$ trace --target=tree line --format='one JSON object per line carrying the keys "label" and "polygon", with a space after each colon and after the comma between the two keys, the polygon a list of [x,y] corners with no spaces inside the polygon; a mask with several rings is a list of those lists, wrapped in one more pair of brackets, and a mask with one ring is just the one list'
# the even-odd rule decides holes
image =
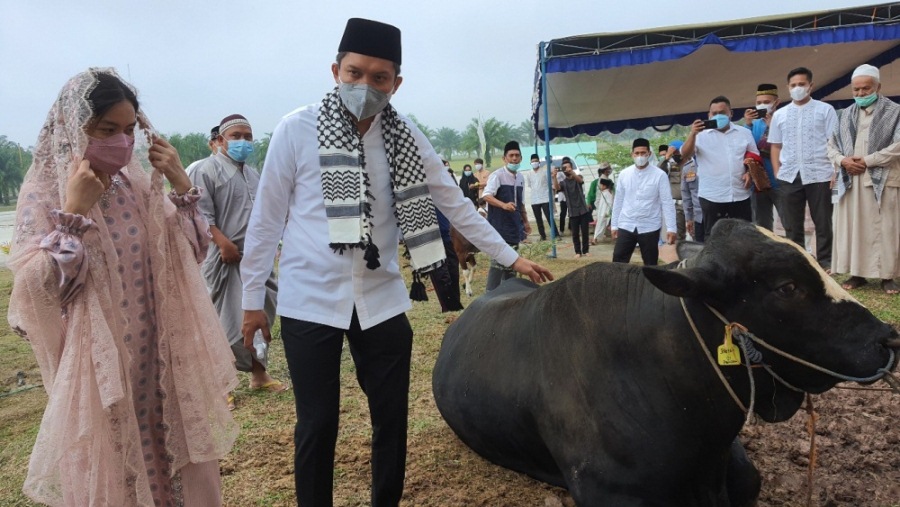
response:
{"label": "tree line", "polygon": [[[543,145],[542,140],[536,139],[532,122],[527,119],[516,125],[492,117],[485,120],[474,117],[463,131],[447,127],[433,129],[419,121],[414,115],[410,114],[410,118],[424,134],[443,158],[450,161],[456,158],[483,158],[487,167],[494,167],[493,161],[502,157],[502,149],[508,140],[516,140],[520,142],[524,154],[531,153],[530,147]],[[615,167],[624,167],[631,164],[630,144],[636,137],[647,137],[654,146],[667,143],[675,139],[684,139],[687,127],[677,126],[666,132],[648,131],[625,131],[619,134],[603,133],[594,137],[581,134],[572,138],[557,138],[550,144],[577,142],[586,143],[584,157],[596,163],[609,162]],[[0,135],[0,204],[9,205],[16,197],[25,175],[33,160],[32,147],[27,148],[9,140],[6,135]],[[207,133],[175,133],[165,137],[177,149],[184,166],[210,155]],[[263,137],[254,141],[254,150],[247,162],[261,170],[267,153],[272,133],[266,133]],[[539,153],[543,159],[543,152],[539,147]]]}
{"label": "tree line", "polygon": [[0,135],[0,203],[7,205],[11,204],[11,199],[16,197],[25,175],[32,162],[33,156],[31,150],[11,141],[4,135]]}

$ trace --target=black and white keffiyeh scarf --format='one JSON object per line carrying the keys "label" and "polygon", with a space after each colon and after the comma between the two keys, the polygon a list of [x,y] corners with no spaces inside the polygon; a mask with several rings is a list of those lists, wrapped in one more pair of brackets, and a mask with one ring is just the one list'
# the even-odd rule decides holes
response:
{"label": "black and white keffiyeh scarf", "polygon": [[[361,136],[350,115],[342,103],[336,86],[322,101],[317,120],[317,130],[321,176],[329,233],[329,246],[337,253],[343,253],[346,248],[364,248],[368,268],[374,270],[380,266],[378,248],[372,240],[373,225],[370,201],[375,200],[369,189],[369,180]],[[410,256],[413,270],[421,275],[438,267],[444,262],[445,254],[433,202],[427,186],[423,163],[415,140],[409,128],[389,103],[381,114],[381,125],[391,177],[394,213]],[[382,245],[393,249],[397,245]]]}
{"label": "black and white keffiyeh scarf", "polygon": [[[874,106],[873,116],[869,130],[869,149],[870,153],[881,150],[900,140],[900,105],[880,95]],[[839,113],[838,127],[834,135],[833,141],[839,152],[846,156],[853,156],[858,130],[859,105],[853,104]],[[879,207],[885,183],[885,167],[868,167],[868,171],[873,184],[873,190]],[[842,167],[834,189],[835,202],[839,201],[852,185],[852,177]]]}

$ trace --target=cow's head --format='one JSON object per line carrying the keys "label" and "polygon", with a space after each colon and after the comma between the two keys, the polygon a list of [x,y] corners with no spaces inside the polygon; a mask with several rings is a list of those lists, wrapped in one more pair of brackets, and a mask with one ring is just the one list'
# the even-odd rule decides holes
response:
{"label": "cow's head", "polygon": [[[728,319],[742,324],[758,337],[787,352],[832,371],[856,378],[870,377],[886,366],[893,368],[897,363],[889,365],[889,347],[897,347],[897,331],[873,315],[820,268],[816,261],[802,248],[765,230],[740,220],[721,220],[714,228],[705,246],[676,269],[644,268],[643,272],[652,284],[667,294],[705,302],[725,315]],[[757,347],[776,372],[791,384],[811,393],[823,392],[837,383],[837,379]]]}

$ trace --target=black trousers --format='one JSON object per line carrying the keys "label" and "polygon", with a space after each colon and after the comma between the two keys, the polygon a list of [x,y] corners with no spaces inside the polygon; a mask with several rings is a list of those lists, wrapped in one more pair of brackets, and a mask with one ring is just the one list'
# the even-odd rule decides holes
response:
{"label": "black trousers", "polygon": [[754,191],[751,195],[751,200],[753,223],[770,231],[774,229],[774,211],[777,210],[783,221],[782,211],[779,199],[779,189],[772,188],[758,193]]}
{"label": "black trousers", "polygon": [[636,229],[633,231],[618,229],[617,238],[614,248],[613,257],[613,262],[625,263],[629,263],[633,254],[636,245],[640,246],[641,255],[644,265],[654,266],[658,264],[659,252],[659,242],[661,229],[639,234]]}
{"label": "black trousers", "polygon": [[710,201],[700,197],[701,208],[704,220],[703,223],[705,229],[704,234],[705,238],[709,238],[711,230],[717,221],[724,218],[737,218],[752,222],[752,208],[749,196],[746,200],[724,203],[719,203]]}
{"label": "black trousers", "polygon": [[567,201],[559,201],[559,217],[558,232],[564,232],[566,227],[565,226],[566,222],[567,208]]}
{"label": "black trousers", "polygon": [[808,204],[811,217],[815,226],[816,242],[816,258],[820,265],[827,269],[831,266],[832,243],[833,238],[832,217],[833,205],[831,201],[831,195],[830,182],[803,184],[799,174],[792,183],[779,181],[780,187],[781,208],[784,214],[782,221],[788,238],[805,249],[805,235],[804,231],[805,209]]}
{"label": "black trousers", "polygon": [[694,241],[698,242],[703,243],[705,239],[705,228],[702,222],[696,222],[695,220],[694,226],[694,230],[695,234],[693,236]]}
{"label": "black trousers", "polygon": [[429,272],[429,276],[440,304],[442,313],[452,311],[463,310],[460,297],[459,270],[459,261],[456,253],[453,248],[452,243],[444,242],[444,246],[446,258],[444,265],[439,268]]}
{"label": "black trousers", "polygon": [[590,213],[583,213],[585,214],[570,217],[570,229],[572,234],[574,250],[576,254],[584,254],[589,252],[589,224],[592,217]]}
{"label": "black trousers", "polygon": [[350,351],[356,367],[358,381],[368,400],[373,430],[372,443],[372,480],[371,505],[378,507],[397,506],[402,495],[405,472],[410,361],[413,333],[407,317],[401,314],[364,331],[360,329],[358,318],[354,310],[350,330],[345,330],[281,316],[283,342],[295,398],[297,418],[294,437],[295,447],[295,485],[298,505],[304,507],[331,507],[335,447],[338,430],[340,383],[340,361],[344,335],[348,338]]}
{"label": "black trousers", "polygon": [[[545,228],[543,222],[542,213],[547,217],[548,225],[550,224],[550,203],[544,203],[542,204],[533,204],[532,207],[533,212],[541,240],[546,240],[547,236],[545,232]],[[553,236],[559,236],[559,235],[554,226],[553,231]]]}

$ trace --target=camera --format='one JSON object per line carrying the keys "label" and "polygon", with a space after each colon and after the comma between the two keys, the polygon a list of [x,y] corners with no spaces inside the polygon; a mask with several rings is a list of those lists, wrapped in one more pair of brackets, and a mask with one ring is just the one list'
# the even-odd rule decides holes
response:
{"label": "camera", "polygon": [[717,127],[717,121],[714,119],[711,119],[703,121],[703,125],[704,129],[716,129]]}

